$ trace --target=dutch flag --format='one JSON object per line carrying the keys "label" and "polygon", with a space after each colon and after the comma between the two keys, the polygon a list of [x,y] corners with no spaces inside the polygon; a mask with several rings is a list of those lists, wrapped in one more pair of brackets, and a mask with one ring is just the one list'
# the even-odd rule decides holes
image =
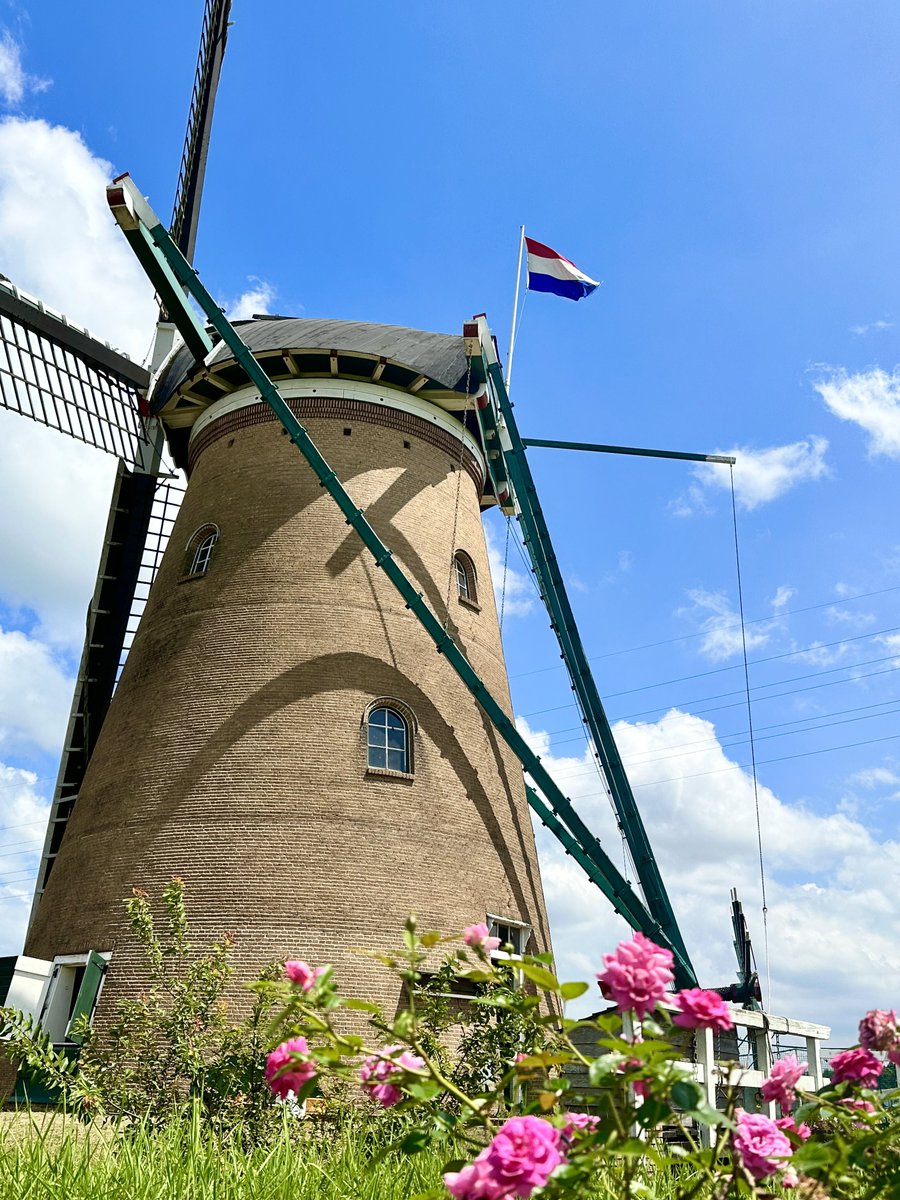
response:
{"label": "dutch flag", "polygon": [[527,290],[551,293],[576,301],[591,294],[600,284],[583,273],[569,260],[547,246],[526,236],[527,258]]}

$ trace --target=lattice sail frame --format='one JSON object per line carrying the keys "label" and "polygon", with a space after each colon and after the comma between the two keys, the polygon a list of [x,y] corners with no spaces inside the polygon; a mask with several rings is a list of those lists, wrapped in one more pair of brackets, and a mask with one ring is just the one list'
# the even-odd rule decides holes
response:
{"label": "lattice sail frame", "polygon": [[110,453],[133,467],[149,447],[142,414],[150,374],[142,367],[28,296],[9,282],[0,280],[0,406]]}

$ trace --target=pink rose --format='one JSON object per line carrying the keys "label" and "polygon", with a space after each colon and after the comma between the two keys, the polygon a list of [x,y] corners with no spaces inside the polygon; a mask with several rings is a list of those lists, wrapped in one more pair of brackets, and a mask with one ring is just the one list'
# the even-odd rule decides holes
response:
{"label": "pink rose", "polygon": [[488,953],[498,949],[501,944],[500,938],[489,936],[489,929],[486,923],[482,922],[465,927],[463,934],[463,940],[470,948]]}
{"label": "pink rose", "polygon": [[503,1124],[491,1142],[474,1162],[459,1172],[446,1174],[443,1179],[454,1200],[504,1200],[508,1197],[530,1197],[535,1189],[544,1186],[554,1170],[564,1160],[559,1148],[561,1132],[546,1121],[533,1116],[513,1117]]}
{"label": "pink rose", "polygon": [[889,1011],[879,1010],[869,1010],[859,1024],[859,1040],[862,1047],[867,1050],[872,1051],[890,1052],[894,1049],[898,1039],[897,1017],[893,1009]]}
{"label": "pink rose", "polygon": [[895,1065],[900,1066],[900,1042],[895,1047],[888,1051],[887,1056],[889,1061]]}
{"label": "pink rose", "polygon": [[841,1100],[841,1106],[856,1111],[871,1114],[875,1112],[875,1106],[869,1101],[857,1098]]}
{"label": "pink rose", "polygon": [[480,1155],[477,1159],[457,1172],[446,1173],[443,1177],[447,1188],[454,1200],[504,1200],[509,1194],[495,1177],[491,1167],[484,1156]]}
{"label": "pink rose", "polygon": [[802,1141],[807,1141],[811,1135],[811,1127],[804,1122],[797,1126],[792,1116],[784,1116],[775,1120],[775,1124],[781,1129],[786,1132],[792,1132]]}
{"label": "pink rose", "polygon": [[299,1093],[305,1084],[316,1075],[316,1065],[308,1058],[309,1048],[306,1038],[299,1036],[284,1042],[267,1055],[264,1075],[269,1088],[278,1096],[284,1099],[293,1094]]}
{"label": "pink rose", "polygon": [[774,1121],[762,1114],[748,1113],[738,1108],[735,1112],[737,1128],[732,1135],[732,1144],[734,1153],[742,1167],[756,1180],[766,1178],[784,1167],[792,1152],[791,1143]]}
{"label": "pink rose", "polygon": [[666,996],[668,986],[674,979],[672,953],[658,946],[639,931],[630,942],[621,942],[615,952],[602,956],[605,970],[597,974],[603,996],[613,1000],[620,1011],[634,1010],[641,1021]]}
{"label": "pink rose", "polygon": [[286,978],[299,986],[304,993],[308,992],[314,987],[317,980],[324,972],[326,968],[320,967],[312,968],[305,962],[298,960],[290,960],[285,963],[284,970]]}
{"label": "pink rose", "polygon": [[674,1025],[684,1028],[698,1028],[725,1031],[733,1028],[733,1021],[729,1010],[724,1000],[715,992],[699,988],[681,990],[675,997],[675,1002],[681,1011],[672,1018]]}
{"label": "pink rose", "polygon": [[599,1124],[599,1117],[591,1114],[575,1112],[565,1112],[564,1117],[566,1123],[562,1131],[562,1138],[568,1142],[572,1142],[578,1135],[595,1131]]}
{"label": "pink rose", "polygon": [[800,1181],[799,1175],[795,1168],[789,1167],[783,1171],[779,1181],[782,1187],[788,1189],[792,1189],[798,1186]]}
{"label": "pink rose", "polygon": [[408,1051],[403,1051],[400,1044],[387,1047],[366,1059],[359,1068],[359,1077],[367,1094],[386,1108],[391,1107],[399,1102],[403,1093],[392,1079],[402,1077],[404,1071],[421,1071],[425,1065],[422,1059]]}
{"label": "pink rose", "polygon": [[759,1088],[763,1101],[778,1103],[783,1112],[789,1112],[795,1101],[794,1088],[801,1077],[806,1073],[807,1063],[800,1064],[795,1057],[790,1056],[775,1061],[768,1077]]}
{"label": "pink rose", "polygon": [[832,1071],[831,1082],[835,1084],[845,1081],[857,1082],[866,1087],[874,1087],[883,1069],[883,1063],[870,1051],[860,1047],[845,1051],[834,1056],[830,1063]]}
{"label": "pink rose", "polygon": [[[640,1078],[627,1080],[630,1085],[635,1095],[642,1098],[646,1098],[650,1092],[650,1081]],[[642,1060],[635,1058],[631,1058],[622,1062],[618,1068],[618,1072],[624,1074],[634,1070],[640,1070],[643,1066]]]}

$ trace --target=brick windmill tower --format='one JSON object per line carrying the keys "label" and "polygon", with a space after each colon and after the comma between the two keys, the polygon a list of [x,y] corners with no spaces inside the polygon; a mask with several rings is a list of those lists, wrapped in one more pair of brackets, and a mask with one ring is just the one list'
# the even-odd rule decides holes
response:
{"label": "brick windmill tower", "polygon": [[[168,360],[148,400],[189,483],[152,591],[28,936],[25,954],[46,961],[93,951],[110,955],[103,1002],[139,986],[139,967],[123,934],[122,900],[136,884],[157,895],[173,872],[185,877],[197,942],[234,930],[239,977],[249,979],[277,955],[332,962],[349,986],[371,994],[381,973],[348,949],[393,947],[411,910],[430,927],[452,930],[476,920],[499,922],[523,948],[549,949],[549,935],[521,766],[424,634],[310,471],[299,469],[295,449],[225,346],[199,365],[185,346]],[[494,503],[484,445],[473,431],[464,338],[346,322],[264,318],[240,326],[242,336],[279,379],[282,394],[492,692],[510,705],[481,515],[483,505]]]}

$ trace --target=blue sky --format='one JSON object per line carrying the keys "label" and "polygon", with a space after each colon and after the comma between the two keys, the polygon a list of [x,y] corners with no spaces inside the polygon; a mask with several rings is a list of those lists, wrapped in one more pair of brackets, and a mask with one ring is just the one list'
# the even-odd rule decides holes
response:
{"label": "blue sky", "polygon": [[[298,6],[235,0],[195,260],[207,284],[230,308],[382,321],[450,332],[483,310],[506,347],[519,223],[604,284],[582,304],[529,294],[516,352],[513,399],[525,435],[739,454],[735,475],[769,889],[773,1008],[830,1024],[844,1041],[864,1007],[900,1000],[897,814],[900,801],[900,538],[893,515],[900,446],[897,266],[900,255],[900,140],[896,125],[900,14],[891,3],[567,4],[551,15],[544,4]],[[728,468],[532,450],[531,462],[589,652],[667,878],[705,982],[725,982],[732,972],[727,889],[739,885],[762,956],[755,821],[749,779]],[[112,5],[25,5],[4,2],[0,62],[0,272],[141,358],[153,321],[146,287],[103,214],[102,179],[128,169],[162,214],[170,210],[196,49],[201,3],[156,3],[153,18]],[[0,833],[0,886],[10,951],[20,945],[36,836],[52,779],[103,522],[112,462],[0,413],[0,495],[18,519],[0,534],[0,757],[9,801]],[[511,539],[504,635],[516,709],[587,816],[616,845],[547,624]],[[542,837],[544,871],[558,952],[568,973],[585,975],[623,930]],[[501,568],[506,528],[492,517],[488,526]]]}

